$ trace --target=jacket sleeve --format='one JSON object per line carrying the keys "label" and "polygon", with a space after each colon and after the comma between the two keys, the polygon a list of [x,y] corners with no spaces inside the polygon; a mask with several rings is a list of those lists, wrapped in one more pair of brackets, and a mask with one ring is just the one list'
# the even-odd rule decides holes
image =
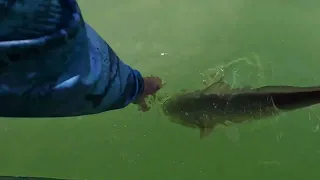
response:
{"label": "jacket sleeve", "polygon": [[91,64],[99,64],[102,66],[97,66],[98,68],[93,72],[100,72],[98,79],[91,93],[86,96],[86,100],[92,103],[94,110],[100,112],[111,110],[118,109],[125,107],[129,104],[137,99],[142,93],[144,89],[144,82],[140,72],[132,68],[128,65],[121,61],[117,55],[107,43],[87,24],[87,32],[90,44],[91,54]]}

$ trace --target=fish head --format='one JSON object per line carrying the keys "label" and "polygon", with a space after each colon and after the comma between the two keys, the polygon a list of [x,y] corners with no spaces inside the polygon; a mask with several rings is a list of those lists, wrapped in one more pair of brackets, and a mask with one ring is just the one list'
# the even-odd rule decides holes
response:
{"label": "fish head", "polygon": [[211,111],[214,106],[214,102],[221,100],[220,96],[230,91],[231,87],[228,84],[221,80],[213,83],[204,89],[198,90],[191,92],[179,94],[174,96],[167,100],[162,104],[162,108],[165,115],[173,118],[176,123],[184,125],[193,125],[204,126],[201,124],[199,124],[199,120],[200,116],[203,120],[203,115],[207,119],[205,116]]}
{"label": "fish head", "polygon": [[194,118],[196,112],[196,108],[193,103],[193,100],[192,96],[188,95],[179,95],[172,97],[164,102],[162,105],[162,109],[164,114],[169,117],[170,121],[177,124],[188,127],[197,127],[197,123]]}
{"label": "fish head", "polygon": [[196,128],[200,130],[200,138],[202,138],[208,136],[212,131],[216,124],[212,119],[211,120],[210,114],[203,110],[203,107],[200,106],[197,101],[198,97],[197,94],[184,94],[186,95],[176,96],[171,98],[165,101],[162,105],[163,113],[167,116],[168,116],[170,121],[173,123],[181,125],[187,127],[192,128]]}

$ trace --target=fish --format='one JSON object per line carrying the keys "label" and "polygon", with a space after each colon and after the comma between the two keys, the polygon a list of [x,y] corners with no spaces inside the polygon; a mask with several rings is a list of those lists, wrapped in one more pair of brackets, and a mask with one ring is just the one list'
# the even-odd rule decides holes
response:
{"label": "fish", "polygon": [[161,104],[163,113],[167,116],[171,117],[170,121],[183,126],[200,129],[200,139],[201,139],[209,135],[218,124],[227,125],[249,121],[258,120],[266,117],[277,116],[282,112],[292,111],[314,105],[320,103],[320,87],[314,86],[306,87],[290,86],[286,85],[282,86],[264,86],[257,88],[245,87],[237,88],[233,88],[221,78],[221,79],[202,89],[191,92],[185,92],[171,97]]}
{"label": "fish", "polygon": [[40,177],[35,177],[19,176],[0,176],[0,180],[71,180],[69,179],[60,179],[56,178]]}

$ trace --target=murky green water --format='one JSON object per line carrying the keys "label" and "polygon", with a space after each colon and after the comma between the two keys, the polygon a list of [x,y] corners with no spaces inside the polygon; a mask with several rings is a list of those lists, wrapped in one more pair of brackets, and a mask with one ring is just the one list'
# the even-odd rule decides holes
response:
{"label": "murky green water", "polygon": [[[277,118],[264,119],[260,121],[232,126],[231,129],[217,128],[212,135],[203,140],[199,140],[199,132],[171,123],[159,111],[159,106],[153,107],[152,112],[140,113],[134,105],[122,110],[94,116],[70,119],[48,120],[0,120],[0,174],[7,175],[50,176],[65,178],[96,180],[108,179],[117,180],[135,179],[144,180],[204,180],[213,179],[230,180],[239,179],[254,180],[319,179],[320,155],[319,106],[285,114]],[[245,57],[253,61],[258,58],[262,64],[260,68],[250,66],[244,63],[239,63],[230,70],[229,81],[233,80],[233,74],[238,75],[235,80],[238,85],[250,85],[254,86],[283,84],[294,85],[319,85],[320,48],[320,2],[297,0],[293,1],[231,0],[186,0],[182,1],[162,0],[89,0],[80,0],[80,4],[85,18],[104,37],[123,60],[147,75],[153,74],[161,77],[168,83],[162,92],[171,95],[185,88],[194,89],[202,87],[203,73],[236,59]]]}

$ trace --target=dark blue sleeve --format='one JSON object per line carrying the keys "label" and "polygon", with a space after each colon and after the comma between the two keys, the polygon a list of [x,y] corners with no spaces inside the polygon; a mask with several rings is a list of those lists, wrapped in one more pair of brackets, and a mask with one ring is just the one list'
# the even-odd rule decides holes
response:
{"label": "dark blue sleeve", "polygon": [[93,104],[94,111],[100,112],[122,108],[135,101],[142,93],[144,89],[144,81],[142,76],[139,71],[134,69],[122,61],[108,44],[87,24],[87,33],[90,41],[91,51],[91,61],[94,61],[90,64],[99,64],[102,66],[97,66],[96,70],[92,70],[92,72],[100,72],[98,79],[92,92],[86,96],[86,99]]}
{"label": "dark blue sleeve", "polygon": [[129,104],[137,100],[138,97],[142,94],[144,87],[144,82],[142,77],[139,71],[130,68],[131,67],[126,67],[124,66],[121,68],[128,68],[131,70],[128,70],[132,72],[130,74],[125,81],[123,78],[124,87],[121,92],[122,92],[114,103],[110,106],[109,110],[115,109],[119,109],[125,107]]}
{"label": "dark blue sleeve", "polygon": [[[114,62],[112,70],[109,73],[111,75],[107,81],[101,83],[106,85],[105,86],[102,92],[98,94],[94,93],[95,94],[88,94],[86,98],[92,102],[94,108],[102,109],[99,111],[105,111],[124,108],[129,104],[133,102],[142,94],[144,87],[144,82],[143,78],[140,73],[140,72],[123,63],[119,58],[112,59]],[[105,72],[103,73],[107,73],[109,72]]]}

